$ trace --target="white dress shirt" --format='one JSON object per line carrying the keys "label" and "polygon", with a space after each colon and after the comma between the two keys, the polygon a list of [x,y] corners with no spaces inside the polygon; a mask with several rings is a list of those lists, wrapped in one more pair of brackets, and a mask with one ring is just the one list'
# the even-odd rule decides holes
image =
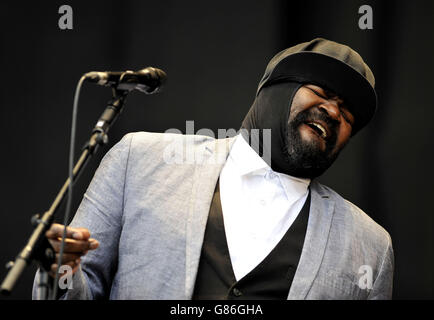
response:
{"label": "white dress shirt", "polygon": [[226,238],[234,273],[237,281],[241,279],[257,266],[273,249],[283,237],[298,215],[304,204],[308,195],[309,179],[296,178],[291,176],[273,171],[267,164],[249,145],[242,136],[237,136],[227,160],[220,174],[220,192]]}

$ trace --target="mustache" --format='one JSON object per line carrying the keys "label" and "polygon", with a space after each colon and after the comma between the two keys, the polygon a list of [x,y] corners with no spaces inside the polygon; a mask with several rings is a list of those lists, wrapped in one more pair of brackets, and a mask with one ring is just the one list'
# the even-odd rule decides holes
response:
{"label": "mustache", "polygon": [[314,108],[310,108],[301,112],[290,122],[290,126],[296,128],[300,125],[304,123],[319,120],[324,122],[328,127],[330,131],[331,135],[328,140],[334,143],[337,139],[337,129],[339,125],[339,121],[330,117],[326,112],[323,112],[318,109]]}
{"label": "mustache", "polygon": [[330,129],[330,130],[335,131],[339,124],[339,121],[334,119],[329,116],[324,112],[320,111],[321,110],[311,108],[311,109],[306,110],[299,113],[293,120],[294,123],[299,124],[309,121],[321,120],[322,121],[326,123]]}

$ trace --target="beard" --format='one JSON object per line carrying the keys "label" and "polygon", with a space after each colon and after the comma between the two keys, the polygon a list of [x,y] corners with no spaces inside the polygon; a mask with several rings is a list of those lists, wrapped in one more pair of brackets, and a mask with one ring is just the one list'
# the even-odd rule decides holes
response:
{"label": "beard", "polygon": [[[288,143],[285,152],[287,156],[286,160],[289,166],[289,174],[296,177],[312,179],[321,175],[329,168],[336,159],[340,152],[341,148],[337,151],[333,151],[336,145],[337,137],[337,130],[338,122],[320,111],[316,111],[312,108],[299,113],[294,119],[288,121],[288,130],[287,135]],[[302,139],[300,132],[300,126],[312,120],[322,120],[328,125],[331,135],[327,138],[326,143],[325,150],[322,149],[321,142],[317,139],[311,139],[308,141]]]}

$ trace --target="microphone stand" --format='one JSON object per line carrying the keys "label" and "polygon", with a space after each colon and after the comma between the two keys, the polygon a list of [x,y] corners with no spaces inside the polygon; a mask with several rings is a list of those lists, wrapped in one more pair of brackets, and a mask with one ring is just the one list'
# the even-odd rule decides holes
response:
{"label": "microphone stand", "polygon": [[[69,177],[60,190],[51,206],[42,216],[38,214],[34,215],[31,220],[35,228],[27,243],[15,259],[7,264],[8,273],[1,285],[1,292],[6,295],[11,293],[17,281],[27,266],[34,260],[38,263],[40,270],[40,277],[38,285],[38,295],[40,299],[44,300],[48,298],[49,288],[49,279],[48,272],[52,264],[55,260],[55,254],[54,250],[45,236],[46,231],[50,228],[54,220],[54,216],[66,195],[71,182]],[[90,159],[95,153],[99,146],[108,143],[108,138],[107,133],[122,111],[125,100],[130,90],[125,90],[113,89],[113,96],[102,114],[93,130],[90,138],[84,146],[82,153],[73,169],[73,179],[72,184],[76,182],[80,174]]]}

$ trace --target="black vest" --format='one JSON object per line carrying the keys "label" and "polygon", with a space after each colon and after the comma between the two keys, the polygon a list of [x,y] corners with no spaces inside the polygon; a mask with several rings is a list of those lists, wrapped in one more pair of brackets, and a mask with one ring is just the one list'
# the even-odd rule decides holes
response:
{"label": "black vest", "polygon": [[289,292],[298,264],[302,250],[307,227],[310,205],[310,192],[302,209],[298,216],[281,240],[262,262],[249,273],[237,282],[235,278],[231,263],[225,234],[221,203],[220,199],[219,182],[217,182],[209,213],[194,291],[192,299],[199,299],[215,300],[228,299],[287,299]]}

